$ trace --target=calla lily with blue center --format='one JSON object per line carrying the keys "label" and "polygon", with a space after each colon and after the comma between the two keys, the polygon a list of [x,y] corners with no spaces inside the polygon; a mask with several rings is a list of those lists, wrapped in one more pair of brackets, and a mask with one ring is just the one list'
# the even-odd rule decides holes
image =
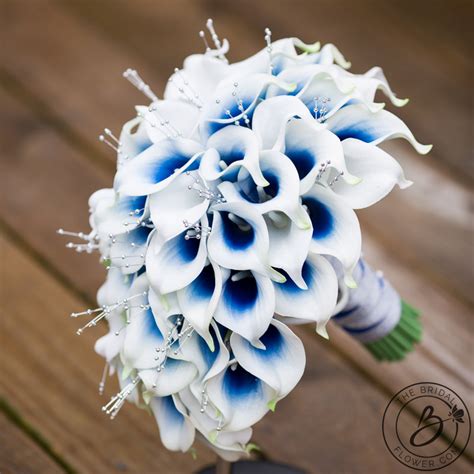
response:
{"label": "calla lily with blue center", "polygon": [[[402,189],[410,185],[397,161],[377,145],[395,138],[406,138],[419,153],[427,153],[431,147],[419,143],[403,122],[374,99],[378,89],[397,107],[407,102],[396,97],[379,67],[360,75],[348,72],[349,64],[334,45],[308,45],[293,37],[272,42],[270,30],[265,33],[266,48],[248,59],[230,65],[225,56],[229,46],[227,40],[220,41],[211,22],[207,24],[215,48],[186,58],[182,69],[176,69],[168,81],[163,99],[159,99],[135,71],[127,70],[125,76],[149,98],[151,104],[136,106],[138,116],[125,124],[117,140],[107,128],[101,139],[117,152],[117,170],[113,188],[95,192],[89,200],[91,234],[77,234],[87,242],[76,249],[98,249],[110,273],[98,296],[100,308],[76,314],[94,316],[78,333],[107,319],[110,331],[96,342],[96,351],[108,361],[104,375],[117,371],[122,389],[103,409],[114,417],[126,400],[148,406],[155,416],[163,443],[170,450],[187,451],[198,438],[227,460],[236,460],[247,452],[253,426],[298,384],[305,368],[305,355],[301,341],[287,326],[311,321],[320,335],[327,337],[325,324],[337,310],[338,293],[346,295],[360,278],[361,232],[355,210],[373,205],[398,185]],[[360,327],[351,314],[347,326],[357,331]]]}

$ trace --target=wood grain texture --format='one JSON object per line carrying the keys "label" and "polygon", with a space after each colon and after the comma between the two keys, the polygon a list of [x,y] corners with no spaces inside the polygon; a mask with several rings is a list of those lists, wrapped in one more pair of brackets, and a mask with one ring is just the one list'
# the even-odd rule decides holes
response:
{"label": "wood grain texture", "polygon": [[[17,233],[22,233],[22,224],[27,221],[35,230],[34,234],[25,234],[23,238],[55,267],[83,294],[91,300],[104,276],[104,270],[98,265],[96,256],[79,255],[65,248],[65,238],[54,235],[57,227],[80,230],[88,228],[87,198],[96,189],[110,185],[112,177],[81,160],[81,156],[58,134],[46,127],[15,100],[2,93],[2,101],[4,105],[5,127],[10,137],[19,132],[21,139],[13,140],[3,151],[4,159],[0,165],[0,170],[6,178],[4,187],[6,207],[4,211],[0,210],[0,215]],[[468,309],[445,291],[431,285],[418,275],[403,267],[388,249],[383,251],[381,246],[367,236],[366,252],[374,252],[373,262],[379,267],[387,270],[401,294],[424,311],[426,315],[427,335],[438,339],[448,324],[453,337],[446,341],[444,350],[437,355],[437,360],[454,358],[456,370],[461,373],[466,364],[463,360],[465,353],[472,353],[470,338],[471,321]],[[41,202],[42,213],[32,212],[31,202]],[[451,314],[449,321],[444,317],[448,308]],[[18,196],[17,189],[27,190]],[[51,169],[57,170],[54,176],[50,173]],[[435,296],[427,298],[427,291]],[[44,219],[44,214],[55,218]],[[53,148],[56,153],[48,153]],[[461,379],[466,379],[465,373]]]}
{"label": "wood grain texture", "polygon": [[[50,440],[54,449],[79,472],[111,473],[123,470],[137,474],[157,472],[186,473],[213,459],[209,451],[198,446],[198,463],[189,456],[170,453],[161,446],[154,420],[144,412],[127,405],[113,423],[101,414],[100,407],[104,401],[97,393],[97,382],[100,377],[102,362],[92,351],[93,340],[105,330],[103,326],[80,337],[74,334],[74,321],[65,317],[65,313],[84,304],[71,294],[7,240],[1,240],[6,264],[11,270],[5,288],[5,317],[3,322],[2,345],[10,356],[4,363],[4,377],[0,382],[1,394]],[[312,473],[373,472],[382,466],[385,473],[400,473],[399,465],[385,450],[380,430],[380,420],[388,398],[369,382],[347,366],[343,359],[332,351],[328,345],[317,340],[301,328],[298,332],[305,345],[307,354],[307,368],[302,381],[291,395],[278,404],[276,413],[266,417],[256,426],[255,439],[273,459],[297,464]],[[469,462],[461,460],[459,464],[460,472],[469,472]],[[106,386],[110,396],[117,388],[114,380]],[[23,298],[25,281],[31,289],[28,298]],[[33,394],[28,390],[18,390],[17,387],[35,387]],[[365,421],[355,428],[354,419]],[[350,407],[350,417],[344,407]],[[356,429],[357,436],[350,434]]]}
{"label": "wood grain texture", "polygon": [[0,473],[5,474],[36,474],[40,473],[57,474],[64,473],[64,470],[59,466],[48,456],[20,429],[11,422],[4,414],[0,412]]}
{"label": "wood grain texture", "polygon": [[[360,72],[380,61],[401,97],[408,91],[414,100],[400,113],[423,141],[435,141],[434,156],[418,158],[405,144],[391,143],[391,148],[401,159],[416,187],[404,192],[395,192],[380,205],[360,213],[365,233],[365,253],[370,262],[383,269],[405,298],[423,311],[427,334],[419,350],[400,365],[377,364],[365,350],[337,328],[332,328],[330,344],[316,338],[310,329],[298,329],[308,351],[308,365],[304,381],[278,409],[257,426],[256,439],[275,459],[299,464],[313,472],[405,472],[385,451],[379,429],[381,414],[389,396],[406,384],[428,379],[448,384],[473,407],[473,365],[471,292],[472,269],[466,256],[472,251],[470,221],[472,217],[467,168],[469,107],[466,94],[468,2],[458,0],[447,10],[441,1],[411,3],[328,1],[314,2],[260,2],[119,0],[57,2],[45,0],[35,2],[3,0],[0,41],[8,47],[0,49],[1,154],[0,165],[2,203],[0,218],[19,246],[4,242],[8,272],[4,293],[9,299],[0,337],[10,356],[0,386],[3,393],[79,472],[189,472],[214,458],[202,449],[197,465],[188,456],[170,454],[161,447],[153,419],[129,406],[112,425],[100,415],[101,401],[94,390],[102,367],[91,349],[96,333],[76,338],[72,322],[64,316],[92,301],[104,274],[95,256],[78,255],[64,248],[64,240],[54,233],[58,226],[79,231],[87,228],[87,198],[95,189],[111,185],[115,158],[94,139],[105,125],[115,130],[134,114],[133,105],[144,99],[119,76],[126,67],[136,67],[158,92],[171,71],[189,53],[203,49],[196,34],[210,15],[214,16],[219,31],[231,41],[233,60],[252,53],[263,44],[261,29],[269,23],[276,37],[294,34],[295,24],[308,42],[316,38],[337,43]],[[473,467],[460,459],[451,472],[468,472]],[[33,392],[16,390],[16,386],[36,388]],[[454,21],[460,34],[451,34]],[[340,415],[350,407],[351,417]]]}
{"label": "wood grain texture", "polygon": [[[353,63],[355,71],[362,72],[377,64],[383,66],[388,78],[400,96],[410,95],[412,101],[402,109],[389,108],[404,119],[421,141],[435,144],[434,151],[425,157],[418,156],[409,145],[400,141],[391,142],[386,148],[402,161],[409,178],[415,181],[415,186],[403,192],[396,191],[377,206],[359,213],[365,229],[393,248],[404,262],[442,286],[450,288],[467,301],[474,304],[474,294],[470,288],[472,269],[465,255],[474,253],[474,244],[470,236],[473,218],[470,189],[473,165],[469,159],[470,150],[468,81],[469,77],[467,25],[461,22],[461,35],[447,33],[455,18],[469,11],[469,3],[456,0],[458,9],[445,6],[447,16],[443,16],[442,2],[422,0],[416,3],[426,5],[429,15],[416,17],[416,24],[411,16],[399,13],[410,8],[402,2],[395,8],[389,8],[390,3],[365,0],[360,2],[336,1],[307,2],[281,0],[275,9],[273,3],[265,0],[257,2],[205,1],[200,3],[203,11],[197,11],[195,2],[178,2],[183,13],[178,23],[172,2],[162,2],[157,9],[155,0],[139,0],[131,4],[125,1],[113,2],[117,15],[109,15],[112,4],[106,0],[100,3],[86,1],[68,2],[68,8],[82,17],[99,32],[107,36],[141,61],[152,66],[151,77],[159,87],[164,78],[189,51],[190,44],[199,52],[202,46],[196,43],[196,33],[203,25],[207,16],[213,16],[218,29],[231,43],[230,58],[236,60],[252,54],[263,45],[263,27],[273,24],[274,38],[299,35],[307,41],[335,42]],[[166,44],[171,35],[177,42],[158,58],[154,49],[146,46],[152,37],[159,44]],[[439,26],[443,36],[437,40],[433,36],[434,26]],[[176,25],[176,33],[170,33],[169,24]],[[169,26],[158,31],[156,25],[163,23]],[[365,33],[367,23],[371,25],[370,34]],[[440,46],[432,47],[436,40]]]}
{"label": "wood grain texture", "polygon": [[[75,321],[67,318],[69,312],[83,308],[86,303],[71,296],[26,257],[6,244],[6,266],[11,269],[5,292],[8,297],[4,326],[5,346],[10,356],[6,373],[11,383],[1,389],[20,411],[53,442],[55,450],[65,457],[80,472],[89,472],[92,465],[103,472],[111,472],[118,467],[125,465],[130,472],[145,472],[158,466],[164,466],[172,472],[187,472],[196,467],[188,457],[169,454],[160,447],[154,421],[131,406],[111,425],[100,413],[101,400],[95,392],[101,368],[101,361],[92,351],[93,340],[99,335],[89,332],[78,338],[74,333]],[[90,260],[85,268],[78,266],[76,254],[70,253],[57,257],[47,253],[48,245],[55,249],[62,242],[58,239],[52,247],[53,223],[43,217],[54,213],[57,219],[69,215],[71,206],[78,211],[85,203],[84,190],[74,188],[74,181],[96,187],[106,181],[100,172],[87,174],[87,167],[74,166],[76,153],[52,131],[44,127],[12,98],[1,96],[13,130],[22,132],[22,147],[3,150],[8,158],[2,171],[7,183],[6,195],[14,194],[15,190],[30,187],[25,199],[7,201],[8,207],[15,206],[16,220],[9,220],[9,224],[20,233],[24,219],[33,219],[30,223],[37,231],[35,235],[23,234],[28,244],[49,260],[62,262],[60,268],[89,299],[94,298],[94,288],[89,289],[91,274],[101,268]],[[308,376],[295,393],[295,398],[282,402],[276,414],[268,417],[257,428],[256,439],[274,458],[299,463],[314,473],[314,450],[321,459],[320,463],[328,468],[334,464],[336,456],[323,458],[326,439],[340,443],[341,433],[350,429],[351,419],[332,424],[340,403],[353,405],[364,416],[368,416],[374,404],[381,415],[386,398],[369,382],[346,367],[340,357],[333,354],[330,347],[318,345],[314,336],[301,332],[308,347]],[[367,452],[359,442],[372,438],[371,459],[376,460],[381,441],[377,428],[377,420],[373,418],[373,424],[367,426],[363,439],[348,437],[343,449],[361,454],[361,470],[369,467],[362,458]],[[61,169],[60,176],[55,179],[46,171],[42,173],[38,165],[49,148],[59,151],[51,155],[46,170]],[[28,393],[15,395],[14,386],[28,384],[42,387],[33,399]],[[323,420],[317,432],[309,438],[306,433],[312,431],[312,414]],[[27,204],[41,199],[42,212],[37,216]],[[354,459],[350,457],[339,460],[338,468],[347,470]],[[71,202],[58,207],[61,192],[74,197]],[[87,215],[72,213],[77,225],[87,223]],[[28,299],[21,299],[22,281],[28,282]],[[363,398],[349,390],[352,384],[359,385]],[[377,462],[388,462],[388,473],[393,468],[383,455]],[[290,417],[298,421],[295,425],[284,422]],[[205,451],[202,460],[209,461],[211,455]],[[60,432],[69,432],[68,438],[61,437]],[[327,401],[340,399],[329,407]],[[20,332],[15,331],[19,324],[24,329]],[[50,197],[47,189],[55,189]],[[325,418],[328,411],[334,414]],[[287,439],[296,439],[288,444]]]}

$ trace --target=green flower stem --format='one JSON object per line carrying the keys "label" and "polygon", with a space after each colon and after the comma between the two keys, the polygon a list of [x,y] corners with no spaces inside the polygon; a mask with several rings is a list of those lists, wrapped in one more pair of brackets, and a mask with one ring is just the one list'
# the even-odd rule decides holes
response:
{"label": "green flower stem", "polygon": [[378,361],[398,361],[404,359],[408,353],[414,349],[415,344],[420,342],[422,337],[422,328],[419,311],[414,308],[402,300],[402,311],[400,320],[397,325],[390,333],[380,340],[364,344],[369,351]]}

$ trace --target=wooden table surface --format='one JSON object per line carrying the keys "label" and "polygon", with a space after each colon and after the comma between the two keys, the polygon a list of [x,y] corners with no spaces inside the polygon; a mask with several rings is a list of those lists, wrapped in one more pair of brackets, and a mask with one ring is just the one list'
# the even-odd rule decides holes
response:
{"label": "wooden table surface", "polygon": [[[304,378],[294,392],[256,427],[255,440],[276,460],[297,464],[311,473],[403,473],[411,471],[394,460],[385,447],[381,432],[382,412],[393,394],[408,384],[428,380],[448,385],[462,396],[474,415],[473,366],[472,215],[470,189],[474,172],[469,156],[471,145],[470,57],[472,2],[460,0],[291,0],[126,0],[78,0],[72,1],[0,0],[0,165],[1,187],[0,227],[2,270],[0,412],[0,473],[190,473],[214,460],[212,452],[198,446],[198,458],[167,452],[161,445],[153,418],[129,405],[113,423],[100,413],[103,400],[96,392],[103,362],[93,351],[93,342],[105,328],[77,337],[68,313],[91,306],[104,275],[95,256],[78,255],[64,248],[64,241],[54,233],[57,228],[87,229],[87,197],[96,189],[110,186],[114,170],[114,156],[95,138],[105,126],[117,132],[143,98],[120,75],[128,67],[137,68],[157,92],[186,55],[203,49],[197,33],[211,15],[219,32],[231,42],[231,60],[240,59],[263,47],[263,28],[270,25],[274,37],[299,36],[306,41],[334,42],[352,62],[355,73],[380,64],[400,97],[410,96],[410,104],[398,112],[422,142],[435,144],[431,155],[419,157],[406,144],[394,140],[389,149],[398,155],[415,187],[395,192],[381,204],[359,213],[364,233],[364,253],[371,263],[382,269],[407,300],[422,310],[426,333],[420,348],[400,364],[377,364],[363,348],[333,326],[329,343],[314,335],[309,328],[297,330],[306,345],[308,362]],[[473,473],[474,447],[472,441],[461,458],[442,472]]]}

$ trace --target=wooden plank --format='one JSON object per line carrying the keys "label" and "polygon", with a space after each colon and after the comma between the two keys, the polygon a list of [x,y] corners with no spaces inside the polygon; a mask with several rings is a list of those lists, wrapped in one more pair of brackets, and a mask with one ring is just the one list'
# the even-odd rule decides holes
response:
{"label": "wooden plank", "polygon": [[[11,401],[54,443],[54,447],[78,470],[90,470],[93,465],[107,473],[117,464],[123,463],[133,472],[140,472],[159,461],[161,466],[188,466],[189,458],[157,453],[158,440],[153,421],[137,410],[129,409],[111,426],[107,420],[98,417],[101,402],[95,392],[96,381],[100,373],[100,362],[91,349],[94,333],[85,333],[80,339],[73,334],[73,324],[65,315],[86,305],[69,294],[21,254],[7,244],[7,267],[12,269],[5,293],[9,299],[5,310],[10,317],[5,321],[5,346],[12,359],[6,371],[9,384],[2,388]],[[58,208],[59,195],[47,196],[48,187],[56,187],[54,193],[74,189],[73,196],[81,196],[81,188],[71,188],[73,180],[95,186],[102,179],[100,174],[88,174],[87,166],[70,168],[75,162],[75,153],[51,131],[43,128],[9,96],[1,98],[9,119],[23,135],[22,145],[15,154],[6,153],[13,168],[3,170],[7,185],[5,195],[31,184],[27,196],[35,203],[43,194],[41,218],[36,218],[30,207],[19,204],[23,200],[8,201],[8,206],[16,205],[15,212],[19,220],[10,222],[11,226],[19,231],[20,222],[31,219],[30,223],[36,230],[35,235],[26,241],[41,255],[44,251],[42,234],[50,241],[47,230],[57,216],[65,216],[70,212],[64,207]],[[312,452],[304,442],[311,427],[304,424],[311,412],[322,418],[325,410],[337,410],[336,405],[330,408],[319,402],[316,412],[312,401],[302,402],[318,390],[324,376],[328,377],[324,399],[334,400],[339,392],[349,394],[351,405],[360,405],[361,413],[368,413],[374,403],[381,411],[386,398],[360,376],[352,372],[329,347],[322,347],[303,331],[308,353],[310,378],[302,383],[294,398],[282,403],[277,412],[259,425],[256,431],[256,439],[277,459],[297,461],[303,451]],[[68,272],[76,285],[92,299],[89,288],[93,261],[84,270],[77,266],[74,254],[56,257],[49,253],[46,258],[60,258],[61,272],[73,268],[75,272]],[[336,441],[347,426],[342,422],[333,427],[324,425],[311,441],[318,444],[321,459],[326,449],[324,439]],[[61,176],[52,178],[35,166],[48,149],[57,150],[58,161],[49,161],[46,169],[62,169]],[[296,428],[283,422],[291,414],[300,430],[297,449],[286,441]],[[33,399],[27,392],[16,395],[15,386],[23,386],[29,382],[31,386],[42,386]],[[381,442],[375,420],[373,425],[368,427],[364,439],[373,439],[376,447]],[[362,387],[366,398],[357,402],[349,387],[352,383]],[[364,452],[358,440],[347,437],[347,451]],[[22,284],[25,280],[32,289],[28,299],[21,298]],[[139,445],[128,448],[129,439],[143,439]],[[303,458],[303,464],[311,470],[312,458]],[[331,455],[320,463],[335,463]],[[60,432],[70,432],[70,438],[62,439]],[[38,325],[38,314],[48,315]],[[73,201],[78,208],[82,205],[81,198]],[[202,460],[209,461],[209,453],[203,453]],[[95,433],[93,441],[87,439],[91,432]],[[369,458],[376,460],[376,448]],[[51,338],[51,334],[59,334],[61,338]],[[352,462],[348,457],[339,463]],[[84,214],[81,218],[86,224],[87,218]],[[346,470],[349,464],[340,464]]]}
{"label": "wooden plank", "polygon": [[[299,35],[308,41],[319,39],[339,45],[350,58],[357,70],[362,71],[380,63],[384,67],[396,90],[410,95],[417,106],[400,110],[401,117],[410,122],[415,132],[432,140],[440,151],[434,156],[456,170],[458,177],[465,179],[466,173],[472,178],[473,169],[466,169],[466,153],[469,149],[469,36],[470,26],[466,20],[472,10],[472,4],[464,0],[456,0],[453,5],[441,1],[421,0],[415,4],[406,0],[395,3],[366,0],[356,3],[345,0],[334,1],[324,0],[314,5],[307,1],[298,8],[289,0],[279,1],[278,8],[274,8],[274,3],[264,0],[255,5],[248,0],[241,2],[206,0],[200,2],[203,12],[196,12],[196,2],[189,8],[182,8],[180,17],[187,28],[173,32],[168,28],[176,11],[171,3],[160,4],[159,9],[153,0],[139,0],[132,5],[124,1],[106,0],[100,3],[87,1],[68,2],[67,7],[82,15],[129,51],[152,62],[156,61],[155,50],[144,46],[150,38],[174,37],[177,43],[174,57],[172,51],[166,51],[164,62],[170,71],[182,53],[190,50],[182,45],[190,44],[207,16],[214,16],[220,32],[231,40],[230,58],[239,59],[253,53],[257,44],[263,45],[263,27],[271,25],[276,36],[295,36],[295,24]],[[443,119],[443,134],[438,133],[441,115]],[[363,34],[370,23],[371,35]],[[158,23],[165,27],[159,32],[155,31]],[[379,46],[376,51],[372,46],[375,38]],[[336,26],[326,18],[337,18]],[[116,15],[109,15],[113,7]]]}
{"label": "wooden plank", "polygon": [[[54,234],[56,227],[84,230],[88,228],[87,197],[96,189],[107,186],[111,181],[104,172],[96,170],[93,165],[83,161],[80,155],[53,131],[43,126],[13,99],[0,92],[4,106],[5,129],[10,137],[20,134],[19,138],[11,142],[3,152],[4,159],[0,164],[0,170],[6,178],[4,187],[5,201],[4,211],[0,211],[0,215],[17,233],[23,233],[23,226],[26,221],[35,230],[34,234],[25,233],[24,237],[28,244],[47,259],[81,292],[91,299],[104,276],[104,271],[96,263],[97,256],[79,255],[64,247],[64,240]],[[390,250],[384,251],[372,240],[366,250],[376,249],[377,255],[373,261],[392,275],[406,275],[394,281],[403,296],[423,310],[428,315],[427,322],[436,321],[443,329],[448,323],[453,336],[446,343],[446,353],[454,354],[460,368],[467,366],[462,357],[470,349],[469,334],[469,309],[441,290],[439,299],[445,302],[444,306],[430,298],[425,298],[426,290],[437,294],[439,290],[431,288],[424,279],[420,279],[409,270],[405,269],[398,259],[390,258]],[[43,213],[35,213],[31,203],[41,203]],[[445,316],[446,308],[451,308],[452,315],[448,321]],[[57,169],[56,176],[51,176],[50,169]],[[437,326],[433,326],[433,337],[436,337]],[[20,195],[15,191],[19,189],[27,190]],[[407,284],[407,275],[413,281]],[[45,220],[45,215],[55,216]],[[63,202],[62,206],[58,208],[58,202]],[[56,153],[48,153],[53,148]],[[398,268],[395,273],[391,268]],[[91,268],[98,269],[91,272]]]}
{"label": "wooden plank", "polygon": [[[53,448],[80,472],[113,472],[119,468],[135,473],[154,472],[159,469],[164,472],[188,472],[213,458],[208,451],[198,447],[199,461],[195,464],[190,456],[169,453],[160,446],[154,420],[141,411],[127,406],[113,423],[100,415],[101,401],[96,389],[102,363],[91,349],[97,333],[87,332],[80,337],[74,336],[74,323],[64,315],[72,308],[81,307],[84,303],[73,296],[36,264],[23,254],[8,240],[2,240],[6,265],[9,269],[9,278],[5,285],[5,315],[2,334],[2,344],[9,356],[3,367],[5,375],[0,382],[2,395],[50,440]],[[399,465],[385,449],[380,431],[381,417],[388,398],[355,371],[351,370],[338,355],[303,330],[298,330],[306,347],[308,363],[305,376],[293,394],[279,404],[275,414],[271,414],[257,425],[255,439],[272,458],[297,464],[311,472],[347,472],[358,473],[373,472],[382,464],[386,473],[399,473]],[[353,418],[345,416],[342,407],[349,406],[364,422],[357,430],[358,436],[346,435],[354,430]],[[24,298],[25,281],[30,288],[28,298]],[[462,472],[468,472],[468,465],[461,460]],[[16,387],[34,387],[33,393]],[[108,393],[114,393],[114,388],[108,387]]]}
{"label": "wooden plank", "polygon": [[110,182],[110,175],[81,158],[80,153],[69,145],[41,120],[35,118],[23,107],[18,107],[18,103],[6,95],[0,87],[2,102],[5,106],[0,121],[2,125],[5,139],[1,146],[0,172],[2,176],[2,216],[9,225],[25,236],[27,241],[48,260],[59,266],[59,270],[65,275],[88,275],[82,282],[80,291],[92,296],[103,279],[106,272],[96,267],[96,271],[90,273],[90,268],[97,264],[97,256],[78,255],[65,248],[66,241],[55,233],[58,227],[69,229],[86,229],[88,220],[87,199],[94,190],[107,186]]}
{"label": "wooden plank", "polygon": [[55,462],[19,428],[10,421],[4,414],[0,412],[0,472],[3,474],[36,474],[40,473],[57,474],[66,472]]}
{"label": "wooden plank", "polygon": [[424,329],[423,340],[415,352],[411,353],[405,360],[397,363],[378,363],[358,344],[344,332],[334,325],[330,329],[330,339],[337,349],[351,360],[356,361],[360,368],[370,374],[372,378],[382,384],[392,394],[406,385],[427,379],[450,385],[462,394],[468,404],[474,404],[474,383],[472,377],[474,366],[474,353],[471,341],[472,335],[469,331],[460,332],[453,336],[450,328],[459,327],[471,318],[471,311],[450,295],[444,293],[434,286],[428,286],[424,281],[400,264],[390,251],[366,238],[366,258],[377,268],[383,264],[387,269],[385,273],[408,301],[412,301],[421,310]]}
{"label": "wooden plank", "polygon": [[[34,2],[5,0],[2,4],[2,27],[0,31],[0,41],[7,46],[0,50],[3,75],[19,88],[23,87],[32,94],[36,102],[45,111],[52,111],[81,136],[94,152],[98,159],[113,160],[96,138],[106,126],[117,131],[124,122],[135,115],[134,105],[145,98],[120,76],[127,67],[137,67],[146,78],[150,78],[151,84],[156,76],[149,67],[132,55],[127,55],[110,42],[102,41],[93,28],[88,26],[86,22],[78,22],[63,13],[49,0]],[[38,23],[39,16],[43,19],[41,29]]]}
{"label": "wooden plank", "polygon": [[[54,450],[79,472],[97,472],[106,473],[124,469],[134,473],[150,472],[159,468],[165,472],[187,472],[213,459],[209,452],[202,450],[199,462],[195,463],[190,455],[182,456],[168,452],[161,447],[154,419],[138,409],[126,408],[113,423],[99,410],[105,399],[97,394],[97,384],[103,361],[93,352],[93,341],[99,334],[89,333],[80,338],[74,335],[73,322],[65,315],[74,307],[81,307],[85,304],[73,296],[43,270],[35,265],[8,242],[2,241],[2,246],[9,277],[4,286],[5,299],[3,324],[1,336],[4,349],[9,355],[2,368],[4,374],[0,383],[2,396],[49,440]],[[115,380],[107,388],[107,395],[113,394],[117,387]],[[28,289],[28,299],[24,297],[26,285]]]}
{"label": "wooden plank", "polygon": [[[187,28],[174,34],[167,29],[157,32],[156,24],[167,24],[174,11],[167,3],[164,10],[151,0],[139,0],[132,5],[127,2],[113,2],[116,14],[109,15],[112,4],[107,0],[103,2],[68,2],[68,8],[82,15],[88,22],[145,63],[152,64],[158,61],[154,49],[143,47],[151,37],[158,42],[166,41],[166,35],[177,39],[176,57],[165,54],[162,71],[172,70],[180,53],[188,52],[183,44],[195,44],[195,34],[202,25],[206,16],[214,16],[219,29],[231,42],[230,59],[238,59],[254,53],[263,42],[261,32],[266,24],[273,24],[275,37],[295,35],[294,25],[298,25],[298,34],[308,41],[318,38],[338,44],[353,62],[355,70],[363,71],[377,63],[383,65],[396,91],[409,93],[413,99],[407,107],[396,110],[422,140],[435,143],[435,150],[427,157],[419,157],[407,144],[396,142],[388,146],[403,163],[415,185],[408,191],[394,193],[382,203],[360,214],[366,229],[395,250],[406,263],[447,288],[451,288],[461,297],[474,304],[474,295],[470,289],[471,271],[465,256],[473,251],[469,224],[472,219],[470,188],[464,183],[471,169],[466,162],[469,150],[467,83],[466,45],[452,34],[444,23],[441,3],[435,2],[439,14],[428,16],[443,26],[444,44],[438,48],[429,24],[421,18],[405,26],[406,20],[399,12],[410,10],[398,4],[392,13],[386,3],[374,2],[325,1],[295,9],[293,3],[283,0],[274,9],[272,3],[264,1],[257,4],[207,1],[201,3],[205,11],[199,16],[195,6],[182,15]],[[371,24],[371,37],[358,31],[366,24]],[[469,7],[466,2],[459,1],[458,12],[467,11]],[[338,17],[338,28],[334,28],[332,22],[318,19]],[[372,46],[374,37],[381,39],[376,52]],[[444,117],[442,134],[439,130],[440,116]],[[123,34],[122,27],[125,23],[131,34]],[[456,181],[446,178],[455,170]],[[433,164],[442,164],[442,170],[435,168]],[[444,6],[453,15],[461,15]],[[245,14],[250,9],[254,13],[249,16]],[[392,34],[387,36],[386,27]],[[401,47],[404,55],[398,54]],[[318,27],[315,31],[315,17]]]}
{"label": "wooden plank", "polygon": [[[216,19],[225,18],[246,22],[247,28],[261,32],[267,26],[271,26],[276,37],[299,36],[308,41],[334,42],[352,62],[355,71],[362,72],[376,64],[383,67],[394,88],[401,96],[408,95],[414,105],[400,110],[400,115],[407,120],[420,139],[435,144],[438,150],[437,159],[446,164],[446,168],[453,170],[462,178],[474,176],[474,169],[465,167],[469,149],[470,102],[469,98],[470,64],[469,19],[473,4],[464,0],[456,0],[450,3],[440,1],[422,0],[415,3],[405,0],[396,3],[365,0],[359,2],[324,0],[317,2],[306,2],[297,8],[292,0],[280,0],[276,9],[274,2],[267,0],[256,2],[249,0],[238,2],[208,0],[208,11],[215,12]],[[420,12],[431,11],[426,15]]]}
{"label": "wooden plank", "polygon": [[[12,228],[21,233],[24,222],[28,222],[35,230],[35,235],[25,234],[25,239],[38,253],[51,260],[61,273],[71,279],[73,285],[90,299],[103,277],[102,271],[89,272],[94,264],[91,258],[68,253],[63,249],[59,238],[55,239],[56,245],[50,243],[56,226],[80,229],[87,229],[86,198],[94,189],[107,185],[110,181],[103,172],[96,172],[93,166],[82,162],[81,156],[52,131],[48,130],[6,96],[3,101],[5,121],[4,127],[11,139],[4,153],[3,172],[7,178],[5,188],[6,204],[4,218]],[[467,309],[444,291],[440,292],[439,300],[445,304],[433,303],[432,297],[426,304],[424,296],[424,287],[428,285],[427,281],[413,276],[410,283],[404,283],[405,277],[398,285],[402,294],[422,308],[432,321],[438,321],[442,329],[447,323],[445,316],[446,308],[451,308],[450,330],[453,336],[446,342],[444,350],[431,364],[435,370],[440,360],[454,358],[452,366],[460,366],[459,373],[466,364],[463,354],[470,352],[470,346],[467,340],[469,315]],[[387,258],[388,250],[375,260],[382,268],[389,269],[396,264],[401,274],[412,275],[396,260]],[[31,202],[41,202],[44,213],[40,214],[32,212]],[[28,189],[28,194],[19,199],[16,189]],[[57,216],[57,221],[43,219],[45,214]],[[405,379],[401,373],[399,378],[390,379],[402,383]],[[437,339],[437,327],[434,325],[432,338]],[[419,377],[424,378],[424,371],[415,369]],[[51,176],[50,169],[58,170],[58,176]],[[63,201],[65,206],[58,209],[57,203]],[[22,138],[14,139],[19,130]],[[47,157],[47,167],[43,166],[45,157]],[[414,287],[418,289],[418,294],[411,291]],[[49,153],[50,148],[57,151],[53,154]],[[456,377],[463,375],[454,372]],[[374,368],[374,375],[378,376]]]}
{"label": "wooden plank", "polygon": [[[89,167],[91,171],[84,175],[80,170],[83,166],[81,156],[54,133],[47,131],[36,121],[27,116],[16,120],[25,121],[22,126],[26,136],[18,137],[15,133],[16,127],[12,127],[13,132],[10,136],[10,148],[7,155],[13,158],[8,165],[10,170],[7,182],[11,181],[11,185],[7,190],[11,196],[15,196],[15,192],[19,189],[27,189],[28,193],[22,203],[10,197],[9,208],[13,205],[15,210],[22,213],[23,221],[18,217],[12,217],[9,212],[8,222],[20,233],[23,229],[23,222],[34,222],[35,235],[26,234],[26,238],[36,251],[43,255],[47,254],[49,259],[53,259],[52,254],[46,252],[52,252],[51,248],[57,247],[51,244],[51,232],[56,227],[50,222],[44,222],[43,216],[55,214],[62,219],[69,219],[68,223],[82,227],[78,224],[86,223],[86,214],[78,214],[79,210],[86,211],[85,200],[89,192],[89,187],[83,189],[83,185],[90,186],[91,190],[97,187],[96,183],[101,182],[98,178],[94,177],[93,166]],[[49,178],[43,176],[48,173],[41,174],[41,156],[49,156],[48,150],[55,149],[58,154],[56,158],[48,162],[49,168],[55,170],[65,166],[67,171],[66,176],[60,174]],[[81,269],[78,273],[71,276],[76,283],[78,288],[86,288],[82,285],[90,285],[84,292],[91,295],[97,283],[102,277],[98,276],[94,285],[86,271]],[[39,198],[45,197],[52,188],[54,193],[45,207],[42,215],[32,213],[31,202],[37,202]],[[75,262],[82,261],[74,255],[70,256],[64,255],[64,259],[54,260],[54,264],[61,263],[62,271],[70,273],[70,268],[77,269]],[[61,197],[69,194],[67,189],[74,189],[75,193],[69,193],[74,196],[78,195],[82,201],[67,206],[58,211],[58,202],[62,202]],[[436,310],[435,305],[426,304],[427,314],[433,314],[442,321],[444,316],[440,310]],[[46,82],[48,75],[55,80],[62,80],[56,76],[60,75],[50,65],[48,69],[42,71]],[[88,28],[86,37],[93,38],[92,45],[104,43],[101,37],[96,38],[96,31]],[[451,307],[452,298],[447,297],[445,291],[441,291],[440,300],[444,301],[443,310]],[[66,15],[59,14],[56,18],[60,17],[64,30],[68,30],[63,26],[77,23]],[[414,278],[419,291],[426,284],[426,280]],[[61,109],[63,102],[67,99],[66,95],[58,96],[61,107],[54,103],[57,110]],[[453,335],[453,341],[458,335],[463,333],[462,329],[457,333],[455,329],[449,328]],[[12,148],[23,140],[18,139],[28,138],[18,150]],[[30,173],[31,160],[37,160],[36,167],[31,168],[35,171]],[[45,234],[38,240],[37,236],[38,228]],[[63,188],[57,188],[68,175]],[[33,179],[37,174],[41,177],[37,182]],[[19,157],[23,158],[14,164],[13,160]],[[6,124],[17,115],[12,114]],[[78,157],[69,162],[69,156]],[[67,42],[63,53],[66,57]],[[76,30],[80,34],[80,28],[76,24]],[[21,171],[27,174],[19,178]],[[421,290],[417,297],[422,300]],[[91,268],[88,262],[85,267]],[[436,367],[433,363],[433,367],[436,374]],[[33,127],[33,133],[31,131],[28,127]],[[383,266],[381,260],[376,260]],[[464,309],[460,314],[466,314]],[[72,76],[67,79],[75,80]],[[464,347],[460,343],[457,347]],[[458,352],[462,354],[464,348]],[[74,187],[74,181],[78,184]],[[458,311],[455,306],[454,312]],[[18,166],[15,171],[14,166]],[[405,289],[409,289],[407,284]],[[459,319],[464,320],[464,316]]]}

